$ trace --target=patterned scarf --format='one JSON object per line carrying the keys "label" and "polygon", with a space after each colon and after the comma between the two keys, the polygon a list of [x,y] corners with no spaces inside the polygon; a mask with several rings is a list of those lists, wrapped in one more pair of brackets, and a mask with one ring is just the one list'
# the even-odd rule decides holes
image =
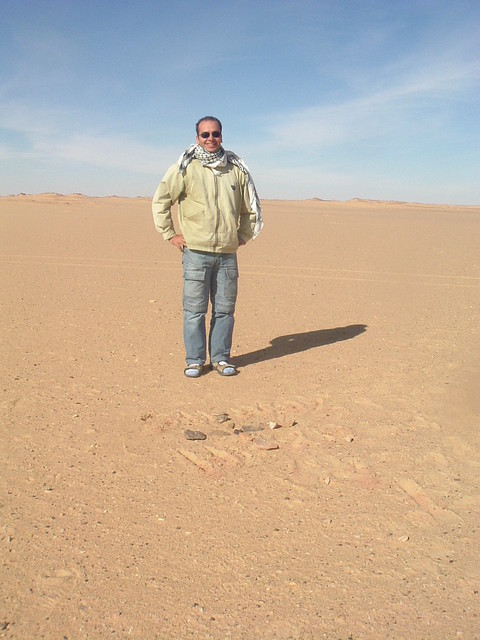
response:
{"label": "patterned scarf", "polygon": [[257,237],[263,227],[263,221],[260,200],[251,174],[247,166],[242,159],[233,152],[220,148],[220,150],[213,154],[205,151],[199,144],[192,144],[187,149],[180,157],[177,164],[179,172],[184,172],[187,167],[193,159],[199,160],[203,166],[211,168],[214,172],[218,167],[224,167],[229,162],[237,167],[245,174],[247,187],[249,195],[250,205],[256,216],[253,239]]}

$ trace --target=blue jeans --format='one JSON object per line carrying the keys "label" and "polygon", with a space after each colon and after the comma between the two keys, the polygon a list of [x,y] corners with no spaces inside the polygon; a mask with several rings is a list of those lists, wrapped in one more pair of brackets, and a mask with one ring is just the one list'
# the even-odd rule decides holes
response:
{"label": "blue jeans", "polygon": [[184,248],[182,258],[184,277],[183,300],[183,330],[187,364],[205,364],[207,357],[206,328],[206,315],[210,299],[212,314],[208,340],[208,349],[211,362],[229,361],[234,325],[234,315],[238,284],[238,267],[236,254],[219,254],[194,251]]}

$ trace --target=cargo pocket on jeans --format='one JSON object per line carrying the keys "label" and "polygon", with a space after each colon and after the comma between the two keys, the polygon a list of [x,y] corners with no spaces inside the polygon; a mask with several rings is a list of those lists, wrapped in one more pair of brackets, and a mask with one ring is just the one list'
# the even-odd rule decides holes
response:
{"label": "cargo pocket on jeans", "polygon": [[237,268],[229,267],[225,269],[223,284],[223,294],[217,304],[217,310],[229,313],[234,313],[238,290],[238,281],[239,273]]}
{"label": "cargo pocket on jeans", "polygon": [[206,290],[206,268],[189,268],[184,270],[183,306],[184,309],[194,312],[206,312],[208,305],[208,293]]}

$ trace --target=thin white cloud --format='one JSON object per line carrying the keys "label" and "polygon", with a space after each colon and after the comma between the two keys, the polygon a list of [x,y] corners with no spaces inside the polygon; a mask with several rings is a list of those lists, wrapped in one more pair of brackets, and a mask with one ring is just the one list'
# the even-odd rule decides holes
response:
{"label": "thin white cloud", "polygon": [[179,156],[178,147],[173,148],[163,147],[159,149],[139,141],[127,134],[107,135],[101,131],[95,132],[92,128],[81,124],[81,115],[69,111],[44,108],[36,108],[14,103],[0,106],[0,128],[21,137],[21,145],[4,142],[0,148],[0,156],[2,160],[25,159],[42,162],[63,160],[100,167],[106,167],[130,170],[139,173],[155,173],[172,163],[176,153]]}
{"label": "thin white cloud", "polygon": [[480,77],[480,68],[477,62],[464,55],[450,59],[445,55],[443,59],[431,54],[422,63],[411,56],[399,66],[411,68],[408,73],[397,71],[397,76],[392,76],[380,86],[374,79],[364,82],[360,94],[334,104],[318,105],[295,110],[271,117],[267,130],[271,138],[263,149],[278,150],[292,146],[291,137],[284,132],[301,127],[301,143],[308,140],[308,145],[325,146],[352,142],[398,130],[400,124],[406,125],[414,131],[426,125],[422,113],[431,113],[426,119],[431,127],[442,123],[441,115],[443,108],[462,96],[464,92],[478,91],[478,81]]}
{"label": "thin white cloud", "polygon": [[62,118],[64,117],[62,112],[53,108],[44,108],[23,103],[19,101],[8,101],[4,98],[0,105],[0,128],[10,132],[22,134],[27,136],[44,135],[54,135],[60,125]]}
{"label": "thin white cloud", "polygon": [[174,151],[170,149],[156,149],[149,145],[143,144],[125,135],[111,136],[74,133],[65,139],[59,140],[36,140],[35,149],[35,154],[41,157],[47,157],[66,160],[101,167],[115,168],[134,171],[138,173],[157,173],[161,168],[169,165],[175,157],[174,153],[178,155],[178,148]]}

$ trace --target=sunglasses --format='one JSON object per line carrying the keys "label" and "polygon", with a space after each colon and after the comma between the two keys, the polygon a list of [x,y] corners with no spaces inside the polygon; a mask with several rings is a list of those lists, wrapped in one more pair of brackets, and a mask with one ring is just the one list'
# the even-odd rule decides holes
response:
{"label": "sunglasses", "polygon": [[222,135],[220,131],[214,131],[210,133],[208,132],[203,132],[199,134],[199,137],[206,140],[207,139],[211,136],[214,138],[218,138]]}

